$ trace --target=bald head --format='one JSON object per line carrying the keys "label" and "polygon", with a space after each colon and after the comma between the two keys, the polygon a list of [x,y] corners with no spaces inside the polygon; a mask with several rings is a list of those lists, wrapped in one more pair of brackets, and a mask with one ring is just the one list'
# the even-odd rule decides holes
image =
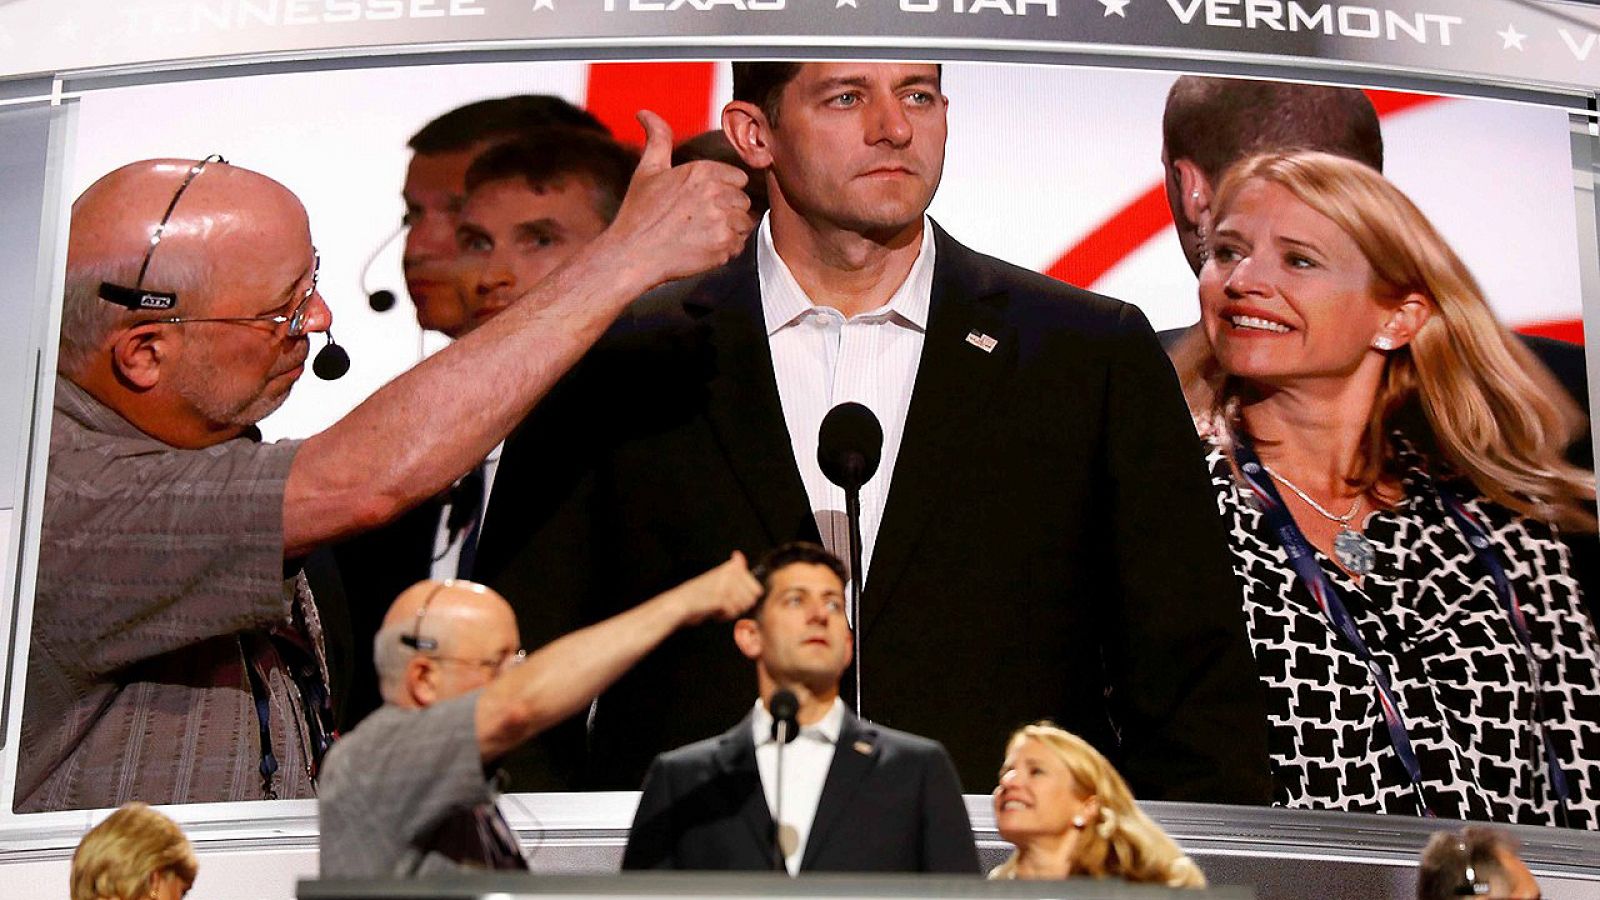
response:
{"label": "bald head", "polygon": [[[219,162],[208,163],[178,199],[141,282],[139,274],[156,228],[196,160],[162,159],[128,163],[97,180],[73,204],[69,241],[60,369],[70,376],[84,372],[101,354],[114,330],[154,317],[207,315],[214,287],[226,285],[231,277],[258,269],[263,248],[259,238],[264,227],[309,239],[309,228],[303,206],[285,187],[260,173]],[[132,311],[99,298],[101,282],[177,293],[177,304],[169,311]]]}
{"label": "bald head", "polygon": [[[424,706],[480,687],[497,673],[496,665],[516,651],[519,635],[514,613],[504,597],[483,585],[463,580],[442,581],[424,580],[403,591],[392,604],[374,641],[374,657],[384,701],[405,707]],[[445,666],[425,697],[419,695],[409,680],[416,675],[412,661],[418,658],[443,662]],[[416,648],[407,644],[415,636]]]}
{"label": "bald head", "polygon": [[[315,255],[305,210],[290,191],[264,175],[217,161],[200,166],[191,160],[149,160],[123,166],[98,180],[73,205],[59,371],[147,434],[176,447],[205,447],[237,436],[281,405],[301,373],[308,351],[307,333],[329,328],[331,314],[315,288]],[[175,297],[168,309],[131,309],[102,298],[102,283]],[[304,309],[303,328],[291,335],[285,323],[296,309]]]}

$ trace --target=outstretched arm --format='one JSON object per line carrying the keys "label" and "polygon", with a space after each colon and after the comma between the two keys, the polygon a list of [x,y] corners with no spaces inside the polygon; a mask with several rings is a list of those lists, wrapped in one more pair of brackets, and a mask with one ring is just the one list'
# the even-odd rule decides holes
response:
{"label": "outstretched arm", "polygon": [[618,216],[607,230],[494,319],[392,381],[331,427],[305,441],[291,467],[284,497],[284,555],[291,559],[332,540],[380,525],[445,487],[488,454],[598,338],[627,304],[651,287],[721,265],[740,251],[751,228],[743,173],[731,166],[704,161],[671,167],[671,132],[657,115],[641,111],[648,140]]}
{"label": "outstretched arm", "polygon": [[753,606],[763,588],[749,572],[743,555],[736,551],[729,561],[630,610],[556,640],[533,654],[526,662],[490,684],[479,699],[476,720],[479,747],[484,760],[495,760],[541,731],[580,710],[662,640],[681,627],[713,618],[724,620],[735,618]]}

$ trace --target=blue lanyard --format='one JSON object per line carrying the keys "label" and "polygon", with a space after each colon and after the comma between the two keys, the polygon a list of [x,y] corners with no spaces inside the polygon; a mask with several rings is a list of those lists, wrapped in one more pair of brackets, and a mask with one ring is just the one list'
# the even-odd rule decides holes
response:
{"label": "blue lanyard", "polygon": [[1315,552],[1300,530],[1247,439],[1236,435],[1235,454],[1243,477],[1255,493],[1267,525],[1278,538],[1298,576],[1329,623],[1345,641],[1368,670],[1392,745],[1408,776],[1420,814],[1430,818],[1436,815],[1426,801],[1422,783],[1422,771],[1388,675],[1369,650],[1331,581],[1315,559]]}
{"label": "blue lanyard", "polygon": [[1531,633],[1498,553],[1494,552],[1487,531],[1459,497],[1441,485],[1439,490],[1446,509],[1465,534],[1477,557],[1491,575],[1497,598],[1523,649],[1533,689],[1534,717],[1541,741],[1552,787],[1557,799],[1561,824],[1565,827],[1570,799],[1570,790],[1548,731],[1545,726],[1542,681]]}

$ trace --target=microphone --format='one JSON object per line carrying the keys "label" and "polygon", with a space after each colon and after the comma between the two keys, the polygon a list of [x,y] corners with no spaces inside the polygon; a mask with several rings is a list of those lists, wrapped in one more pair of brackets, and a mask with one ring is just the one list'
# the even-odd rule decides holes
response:
{"label": "microphone", "polygon": [[864,657],[861,624],[861,594],[863,583],[860,489],[876,472],[881,460],[883,432],[879,421],[869,408],[857,402],[846,402],[836,406],[827,413],[820,426],[817,456],[822,471],[827,478],[845,490],[849,538],[850,612],[849,618],[855,635],[855,647],[853,664],[855,688],[854,701],[857,715],[865,718],[861,675]]}
{"label": "microphone", "polygon": [[331,330],[324,333],[327,342],[314,358],[312,366],[313,371],[320,379],[329,381],[339,379],[347,373],[351,364],[349,354],[333,340]]}
{"label": "microphone", "polygon": [[772,728],[772,739],[781,744],[791,743],[798,735],[799,731],[797,719],[799,704],[797,696],[788,688],[781,688],[769,699],[769,711],[773,719]]}
{"label": "microphone", "polygon": [[367,295],[369,306],[374,312],[386,312],[394,307],[397,299],[395,293],[387,289],[369,290],[368,285],[369,274],[378,257],[404,233],[407,226],[403,223],[392,233],[369,255],[360,272],[359,279],[361,292]]}
{"label": "microphone", "polygon": [[818,462],[827,479],[849,492],[858,489],[874,475],[880,463],[883,438],[882,426],[870,409],[860,403],[846,402],[836,406],[827,413],[822,422],[819,433]]}

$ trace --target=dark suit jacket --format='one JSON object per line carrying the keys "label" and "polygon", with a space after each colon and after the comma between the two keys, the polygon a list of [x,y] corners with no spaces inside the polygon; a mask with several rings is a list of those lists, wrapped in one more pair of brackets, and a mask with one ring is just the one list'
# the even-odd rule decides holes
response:
{"label": "dark suit jacket", "polygon": [[[856,711],[873,722],[938,739],[950,751],[967,792],[989,791],[1011,729],[1047,715],[1093,742],[1120,767],[1140,797],[1266,803],[1268,796],[1263,702],[1244,634],[1240,601],[1199,445],[1170,365],[1138,310],[975,253],[940,232],[925,346],[862,604],[858,644],[865,691]],[[782,413],[763,323],[753,246],[727,267],[647,295],[543,402],[507,443],[479,547],[478,572],[514,604],[529,648],[620,611],[723,561],[736,548],[753,557],[781,542],[818,537]],[[727,625],[680,630],[600,697],[588,734],[580,720],[552,730],[508,764],[516,789],[633,789],[655,753],[717,731],[741,714],[749,664],[733,648]],[[966,340],[975,333],[995,339],[990,353]]]}
{"label": "dark suit jacket", "polygon": [[[846,713],[801,862],[801,871],[976,873],[980,871],[972,830],[950,758],[936,742],[865,723]],[[762,788],[749,715],[728,733],[658,756],[649,769],[622,862],[622,869],[769,870],[776,868],[772,821]]]}

